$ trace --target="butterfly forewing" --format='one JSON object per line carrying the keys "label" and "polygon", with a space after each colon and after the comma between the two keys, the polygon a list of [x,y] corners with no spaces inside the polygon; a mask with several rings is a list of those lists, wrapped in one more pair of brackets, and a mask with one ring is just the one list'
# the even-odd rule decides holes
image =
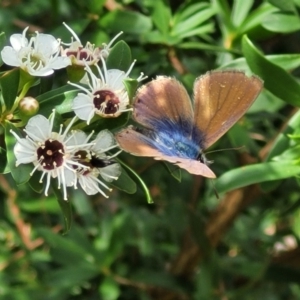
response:
{"label": "butterfly forewing", "polygon": [[156,126],[157,120],[167,120],[176,124],[182,123],[186,126],[192,126],[194,117],[192,105],[188,93],[181,83],[172,78],[159,76],[159,77],[140,88],[137,93],[134,100],[134,109],[133,118],[139,123],[148,128],[156,130]]}
{"label": "butterfly forewing", "polygon": [[237,71],[214,71],[201,76],[195,81],[194,88],[194,105],[195,125],[203,134],[204,138],[202,147],[205,149],[211,145],[233,126],[236,121],[241,118],[257,97],[262,88],[263,84],[261,80],[255,76],[247,77],[243,72]]}

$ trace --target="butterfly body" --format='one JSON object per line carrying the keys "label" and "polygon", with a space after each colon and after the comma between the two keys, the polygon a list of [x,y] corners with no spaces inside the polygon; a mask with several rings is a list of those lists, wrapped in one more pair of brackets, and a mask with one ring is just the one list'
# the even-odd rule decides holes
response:
{"label": "butterfly body", "polygon": [[143,86],[138,90],[133,103],[133,119],[144,127],[135,129],[131,126],[116,134],[116,138],[121,148],[134,155],[141,156],[148,156],[158,160],[164,160],[175,164],[193,174],[212,178],[216,176],[207,165],[207,161],[202,151],[206,149],[225,133],[246,111],[257,97],[262,87],[262,81],[255,76],[247,77],[243,72],[235,71],[218,71],[210,72],[197,78],[194,84],[194,106],[192,103],[184,87],[176,80],[172,78],[159,76],[158,78]]}
{"label": "butterfly body", "polygon": [[170,156],[175,156],[183,158],[192,159],[197,159],[201,152],[201,134],[196,128],[190,132],[187,131],[187,126],[182,126],[182,124],[188,124],[189,121],[180,122],[179,124],[172,122],[167,119],[157,120],[154,126],[154,130],[145,129],[139,130],[145,136],[144,141],[153,147],[157,149],[165,155]]}

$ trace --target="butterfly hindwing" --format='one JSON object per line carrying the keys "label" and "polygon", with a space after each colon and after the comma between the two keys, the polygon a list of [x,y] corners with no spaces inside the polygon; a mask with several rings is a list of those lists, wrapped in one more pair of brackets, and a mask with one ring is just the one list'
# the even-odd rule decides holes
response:
{"label": "butterfly hindwing", "polygon": [[186,170],[191,174],[200,175],[211,178],[215,178],[216,176],[209,167],[205,164],[199,161],[175,156],[171,156],[165,155],[156,149],[153,145],[153,141],[149,140],[147,136],[135,130],[131,127],[122,130],[121,132],[117,133],[115,137],[121,148],[133,155],[140,156],[148,157],[152,157],[157,160],[162,160],[167,161],[176,165]]}
{"label": "butterfly hindwing", "polygon": [[256,99],[262,88],[263,84],[261,80],[255,76],[247,77],[242,71],[212,71],[196,79],[194,86],[194,105],[195,125],[203,134],[203,147],[206,149],[222,136],[226,132],[240,119]]}

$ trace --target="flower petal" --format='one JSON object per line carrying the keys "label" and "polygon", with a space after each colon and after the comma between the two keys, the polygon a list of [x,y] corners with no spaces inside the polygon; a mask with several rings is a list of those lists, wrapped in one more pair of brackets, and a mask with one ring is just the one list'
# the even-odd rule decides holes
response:
{"label": "flower petal", "polygon": [[74,99],[72,104],[72,108],[79,119],[89,121],[94,115],[95,107],[92,101],[91,97],[82,93],[79,93]]}
{"label": "flower petal", "polygon": [[86,143],[87,135],[82,131],[75,131],[77,132],[73,132],[71,136],[68,137],[67,146],[78,145],[80,145]]}
{"label": "flower petal", "polygon": [[49,57],[54,54],[56,54],[59,50],[59,46],[60,44],[57,39],[55,39],[52,35],[39,33],[35,38],[35,47],[34,47],[37,52],[42,53],[47,57]]}
{"label": "flower petal", "polygon": [[107,75],[106,82],[109,86],[111,88],[115,90],[123,89],[125,88],[123,82],[123,81],[126,77],[126,76],[125,72],[117,69],[109,69],[111,70],[107,70]]}
{"label": "flower petal", "polygon": [[[10,42],[15,51],[19,51],[21,48],[26,47],[28,46],[28,42],[27,38],[24,37],[23,34],[13,34],[10,38]],[[26,28],[25,30],[27,31]]]}
{"label": "flower petal", "polygon": [[1,52],[1,56],[3,61],[6,65],[18,67],[20,66],[20,61],[18,57],[18,53],[11,47],[9,46],[5,46]]}
{"label": "flower petal", "polygon": [[48,67],[51,68],[55,69],[55,70],[67,67],[67,66],[71,65],[71,59],[68,57],[56,57],[54,61],[53,59],[49,64]]}
{"label": "flower petal", "polygon": [[17,161],[16,162],[17,165],[22,164],[30,163],[34,162],[37,158],[37,155],[36,150],[32,143],[28,140],[24,138],[20,139],[19,140],[14,147],[14,153],[16,157]]}
{"label": "flower petal", "polygon": [[116,144],[116,142],[112,133],[108,130],[103,130],[99,132],[95,140],[94,139],[95,144],[92,148],[92,149],[96,154],[100,154],[106,151],[107,149]]}
{"label": "flower petal", "polygon": [[49,120],[42,115],[37,115],[31,118],[30,118],[25,128],[26,128],[26,132],[30,138],[35,141],[44,141],[48,139],[49,137],[50,128],[50,124]]}
{"label": "flower petal", "polygon": [[98,182],[97,181],[95,176],[93,175],[87,175],[85,176],[80,176],[79,178],[79,182],[82,188],[88,196],[89,195],[93,195],[99,192]]}
{"label": "flower petal", "polygon": [[121,172],[121,166],[117,163],[110,165],[103,168],[99,168],[98,170],[99,170],[101,176],[105,181],[110,182],[117,179],[120,176]]}

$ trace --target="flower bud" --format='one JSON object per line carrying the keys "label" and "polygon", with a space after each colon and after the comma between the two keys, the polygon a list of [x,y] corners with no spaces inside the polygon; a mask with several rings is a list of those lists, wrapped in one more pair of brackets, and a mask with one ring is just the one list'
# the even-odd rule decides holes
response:
{"label": "flower bud", "polygon": [[39,108],[39,103],[35,98],[28,96],[30,97],[24,97],[19,103],[19,105],[20,113],[25,116],[32,116],[36,114],[38,112]]}

